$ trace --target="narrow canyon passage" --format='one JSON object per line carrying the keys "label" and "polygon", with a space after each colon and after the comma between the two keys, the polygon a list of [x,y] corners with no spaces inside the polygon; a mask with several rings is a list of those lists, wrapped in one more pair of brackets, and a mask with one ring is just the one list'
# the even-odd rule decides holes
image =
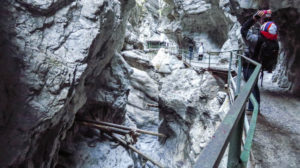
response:
{"label": "narrow canyon passage", "polygon": [[261,92],[261,112],[263,117],[259,117],[255,134],[254,139],[253,152],[255,156],[256,160],[257,167],[261,168],[268,167],[279,167],[292,168],[297,167],[300,163],[299,159],[300,153],[300,129],[299,131],[300,123],[300,99],[290,94],[284,89],[278,88],[278,86],[272,83],[271,74],[267,74],[264,78],[263,88],[260,88]]}

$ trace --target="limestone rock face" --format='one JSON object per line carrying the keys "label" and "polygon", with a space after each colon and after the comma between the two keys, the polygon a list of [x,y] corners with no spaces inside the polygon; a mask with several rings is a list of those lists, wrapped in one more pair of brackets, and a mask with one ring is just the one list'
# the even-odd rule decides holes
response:
{"label": "limestone rock face", "polygon": [[[93,117],[100,120],[111,121],[121,123],[124,118],[123,125],[155,132],[161,132],[168,135],[168,139],[160,139],[154,136],[141,134],[135,147],[155,160],[168,167],[182,167],[187,168],[191,167],[210,138],[227,111],[228,107],[221,106],[226,96],[218,82],[210,73],[198,73],[191,69],[187,69],[179,59],[167,49],[162,49],[155,51],[148,50],[147,40],[167,42],[170,48],[174,46],[186,47],[190,39],[198,45],[201,39],[206,44],[208,49],[221,49],[227,37],[227,31],[231,29],[232,17],[223,13],[227,3],[196,1],[164,1],[152,0],[146,1],[138,0],[130,15],[123,47],[122,57],[131,67],[127,67],[127,63],[117,64],[123,59],[116,57],[107,65],[98,78],[88,78],[92,83],[89,87],[90,92],[87,96],[87,103],[80,110],[78,116],[83,117]],[[81,167],[155,167],[150,161],[145,162],[141,157],[129,150],[125,153],[117,144],[110,142],[108,138],[96,130],[80,127],[74,136],[70,131],[61,149],[61,153],[69,153],[67,157],[60,157],[60,165],[66,167],[72,167],[72,165],[81,165]],[[221,32],[215,33],[207,28],[206,23],[215,24],[219,21],[228,24]],[[200,18],[203,16],[201,25],[203,29],[196,30],[201,20],[192,25],[184,20],[190,17]],[[117,73],[115,66],[124,67],[119,70],[127,73]],[[232,31],[234,35],[238,26]],[[125,109],[124,107],[122,101],[126,102]],[[195,30],[198,34],[190,33]],[[206,12],[214,15],[210,17]],[[214,36],[218,34],[221,38]],[[236,38],[231,40],[237,42]],[[229,48],[225,46],[224,50]]]}
{"label": "limestone rock face", "polygon": [[[220,1],[212,0],[214,1],[182,0],[154,0],[150,1],[138,1],[139,3],[132,12],[127,27],[126,38],[126,42],[124,46],[125,50],[136,49],[144,49],[148,48],[147,43],[148,40],[166,42],[171,47],[187,49],[190,43],[193,43],[195,50],[199,48],[200,42],[203,42],[206,50],[219,50],[227,39],[228,37],[228,33],[231,29],[234,21],[234,17],[230,15],[229,2],[225,1]],[[148,7],[152,5],[152,9]],[[153,6],[153,3],[158,4]],[[157,10],[153,10],[154,7]],[[222,29],[218,28],[222,26]]]}
{"label": "limestone rock face", "polygon": [[[134,71],[124,60],[118,53],[105,68],[99,76],[94,78],[90,78],[87,84],[87,100],[85,105],[81,108],[77,114],[77,119],[82,119],[91,118],[95,120],[98,120],[117,123],[123,123],[126,118],[127,109],[126,110],[130,88],[130,76]],[[100,131],[88,128],[77,123],[68,131],[66,138],[63,142],[60,151],[58,166],[65,167],[75,167],[79,168],[84,167],[88,168],[91,167],[114,167],[116,168],[121,165],[128,166],[133,165],[133,161],[124,148],[113,142],[111,142],[106,139],[99,141],[99,137]],[[120,157],[123,159],[118,159],[115,155]]]}
{"label": "limestone rock face", "polygon": [[[166,1],[166,4],[163,6],[162,15],[168,16],[166,20],[163,21],[163,25],[165,25],[164,32],[169,33],[175,32],[178,33],[182,32],[182,35],[194,40],[197,44],[198,42],[197,37],[200,35],[202,42],[206,43],[207,39],[211,40],[212,42],[205,45],[215,45],[219,47],[223,45],[227,38],[227,34],[230,29],[232,25],[232,21],[230,16],[226,15],[224,9],[219,5],[223,5],[217,1],[214,0],[210,1],[203,1],[190,0],[186,1],[180,0],[174,0],[172,1]],[[223,29],[219,29],[219,27],[223,27]]]}
{"label": "limestone rock face", "polygon": [[[115,63],[111,63],[113,72],[125,72],[121,76],[105,77],[111,81],[107,83],[112,87],[125,86],[114,93],[107,93],[106,98],[112,95],[122,98],[122,94],[126,96],[126,72],[125,63],[117,52],[122,48],[126,24],[130,10],[136,2],[132,0],[121,1],[99,0],[82,0],[78,1],[70,0],[14,0],[2,2],[0,18],[1,28],[1,52],[0,87],[1,93],[0,98],[1,102],[0,107],[0,167],[55,167],[61,140],[65,137],[66,130],[72,125],[75,115],[87,102],[91,100],[90,91],[97,90],[94,82],[101,77],[106,67],[114,57]],[[113,98],[112,100],[105,100],[107,106],[111,106],[117,109],[125,108],[124,103],[127,101]],[[95,93],[100,100],[106,92],[99,95]],[[108,76],[116,74],[104,73]]]}
{"label": "limestone rock face", "polygon": [[[287,86],[286,79],[291,83],[289,88],[294,94],[299,95],[300,91],[300,60],[299,56],[300,52],[300,39],[299,41],[300,30],[297,28],[300,26],[299,21],[300,11],[299,2],[294,1],[294,3],[289,5],[293,7],[284,8],[280,8],[275,11],[274,18],[276,23],[279,28],[279,34],[282,45],[284,56],[279,58],[279,62],[282,64],[278,64],[279,67],[277,73],[283,75],[279,75],[278,82],[279,80],[279,85],[283,87]],[[286,67],[281,69],[280,67]]]}
{"label": "limestone rock face", "polygon": [[177,59],[174,55],[170,55],[164,48],[160,49],[156,55],[151,61],[153,64],[156,70],[161,73],[165,74],[169,74],[174,70],[179,68],[183,68],[184,67],[183,62]]}
{"label": "limestone rock face", "polygon": [[[170,167],[192,167],[201,151],[208,142],[224,115],[222,111],[218,111],[220,108],[223,101],[218,101],[218,93],[221,89],[217,83],[216,79],[208,73],[198,75],[195,71],[188,69],[177,69],[169,76],[164,79],[163,82],[159,97],[160,112],[163,117],[159,130],[168,135],[169,137],[165,143],[164,148],[167,148],[165,155],[167,160]],[[220,92],[219,95],[223,95]]]}
{"label": "limestone rock face", "polygon": [[148,55],[142,52],[135,50],[127,50],[122,52],[122,55],[127,62],[133,67],[137,68],[141,70],[146,71],[150,70],[154,68],[152,63],[150,61],[152,60],[148,59]]}
{"label": "limestone rock face", "polygon": [[[173,70],[171,74],[161,75],[154,75],[153,69],[143,70],[133,67],[128,69],[129,83],[123,82],[123,85],[114,85],[112,76],[118,76],[112,68],[118,59],[113,59],[109,66],[103,71],[102,81],[99,79],[95,79],[103,86],[98,88],[92,95],[87,97],[93,98],[85,106],[79,113],[82,117],[89,117],[91,112],[97,119],[116,122],[118,118],[125,118],[124,125],[134,128],[142,129],[155,132],[161,132],[169,136],[167,139],[160,139],[154,136],[144,134],[140,135],[137,142],[134,146],[139,150],[153,159],[168,167],[182,167],[187,168],[192,166],[199,155],[201,151],[210,139],[218,125],[228,110],[228,101],[226,101],[226,93],[222,92],[222,88],[217,80],[211,74],[207,72],[200,74],[191,69],[179,68],[178,64]],[[83,127],[79,127],[79,131],[73,136],[68,135],[67,137],[72,137],[70,141],[66,140],[62,149],[63,153],[70,153],[67,157],[60,157],[60,165],[67,167],[77,166],[86,167],[114,167],[114,168],[131,166],[138,167],[155,167],[150,161],[144,162],[141,157],[129,150],[126,153],[123,148],[111,141],[99,131]],[[125,110],[125,114],[118,106],[109,105],[109,101],[113,104],[120,102],[127,102]],[[122,89],[116,88],[129,88],[128,92],[124,92],[124,96],[116,96],[115,92]],[[132,55],[133,51],[127,51],[122,53]],[[106,75],[106,69],[115,75]],[[108,105],[106,109],[102,108],[104,103]],[[113,89],[106,86],[115,86]],[[178,59],[177,64],[181,63]],[[224,106],[223,102],[227,102]]]}

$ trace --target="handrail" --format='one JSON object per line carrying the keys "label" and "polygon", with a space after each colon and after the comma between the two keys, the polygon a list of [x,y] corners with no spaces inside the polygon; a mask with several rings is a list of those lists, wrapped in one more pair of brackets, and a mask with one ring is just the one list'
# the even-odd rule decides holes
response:
{"label": "handrail", "polygon": [[[194,167],[197,168],[214,168],[218,166],[230,141],[228,160],[228,164],[227,167],[246,167],[249,156],[255,129],[258,111],[258,104],[253,95],[250,96],[252,89],[256,83],[259,73],[261,69],[261,64],[242,55],[236,54],[239,58],[238,80],[241,80],[241,62],[242,58],[256,66],[252,74],[240,93],[237,89],[238,94],[225,118],[216,131],[211,140],[201,153]],[[250,127],[246,139],[243,152],[241,154],[241,144],[244,118],[241,116],[245,116],[245,104],[249,98],[249,96],[254,105],[254,111],[252,117]],[[229,71],[231,71],[232,58],[233,52],[231,52],[229,67]],[[229,88],[231,79],[229,75],[228,86]],[[238,82],[237,87],[239,89],[240,82]]]}
{"label": "handrail", "polygon": [[198,54],[197,53],[199,52],[191,51],[188,49],[177,48],[167,47],[168,52],[172,54],[177,54],[181,55],[181,56],[185,61],[189,61],[190,64],[195,63],[201,63],[201,65],[203,65],[207,64],[207,69],[210,69],[212,64],[213,65],[219,64],[219,62],[216,62],[212,61],[212,58],[220,57],[220,54],[225,53],[229,53],[243,51],[239,49],[234,50],[222,51],[207,51],[202,53],[207,55],[206,56],[208,55],[208,57],[204,57],[203,60],[198,60],[197,58]]}
{"label": "handrail", "polygon": [[[157,51],[162,48],[164,48],[171,54],[176,54],[181,55],[181,56],[187,64],[189,60],[189,64],[196,63],[206,64],[208,65],[207,69],[210,69],[211,65],[215,65],[220,63],[211,62],[213,56],[219,57],[219,54],[226,53],[228,53],[241,51],[243,50],[237,49],[233,50],[221,51],[207,51],[203,52],[203,53],[208,55],[208,59],[202,60],[192,59],[195,58],[199,55],[197,55],[198,52],[194,50],[192,51],[186,48],[180,48],[173,46],[173,47],[171,46],[158,44],[156,45],[148,45],[148,50],[153,50]],[[152,47],[153,46],[155,47]]]}
{"label": "handrail", "polygon": [[256,126],[256,123],[258,115],[259,107],[258,103],[253,94],[250,95],[250,100],[252,103],[254,107],[254,109],[250,123],[250,126],[248,130],[247,137],[245,141],[244,149],[242,153],[241,154],[240,158],[242,162],[243,165],[241,166],[246,167],[247,165],[247,163],[249,159],[251,150],[252,142],[253,139]]}

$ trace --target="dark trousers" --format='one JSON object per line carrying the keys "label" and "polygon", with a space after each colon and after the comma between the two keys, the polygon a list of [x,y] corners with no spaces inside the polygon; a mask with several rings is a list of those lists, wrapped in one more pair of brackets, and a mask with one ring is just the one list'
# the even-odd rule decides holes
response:
{"label": "dark trousers", "polygon": [[[254,68],[245,66],[243,66],[243,75],[245,80],[248,81],[248,80],[253,72],[254,70]],[[258,81],[256,81],[256,82],[253,89],[252,88],[252,93],[256,99],[259,105],[260,105],[260,94],[258,86]],[[254,109],[253,105],[249,99],[249,102],[248,109],[246,110],[253,111],[253,107]]]}
{"label": "dark trousers", "polygon": [[190,51],[189,54],[189,59],[192,60],[193,58],[193,51]]}
{"label": "dark trousers", "polygon": [[203,55],[201,53],[198,57],[198,60],[202,60],[203,59]]}

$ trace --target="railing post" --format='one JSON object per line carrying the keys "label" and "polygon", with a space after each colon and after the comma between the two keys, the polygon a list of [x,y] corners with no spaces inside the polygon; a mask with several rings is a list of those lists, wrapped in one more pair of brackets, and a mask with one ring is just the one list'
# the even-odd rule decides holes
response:
{"label": "railing post", "polygon": [[210,67],[211,56],[209,52],[209,61],[208,69],[209,71]]}
{"label": "railing post", "polygon": [[241,154],[240,158],[242,162],[243,168],[246,168],[247,166],[248,161],[250,157],[251,148],[253,141],[254,134],[256,126],[257,119],[258,113],[259,105],[257,101],[253,95],[252,93],[250,96],[250,100],[253,104],[254,108],[254,111],[253,111],[251,120],[249,129],[247,135],[246,140],[245,138],[245,143],[242,154]]}
{"label": "railing post", "polygon": [[237,89],[236,94],[238,95],[240,92],[241,79],[242,65],[241,58],[242,57],[238,56],[238,67],[237,82]]}
{"label": "railing post", "polygon": [[227,168],[241,168],[242,166],[240,159],[241,152],[242,138],[243,129],[245,113],[243,111],[243,114],[237,124],[236,127],[233,132],[231,137],[230,138],[230,143],[229,148],[228,159]]}
{"label": "railing post", "polygon": [[231,81],[230,82],[231,78],[230,80],[231,74],[231,70],[232,60],[232,56],[233,56],[232,52],[230,52],[230,56],[229,65],[228,73],[228,77],[227,81],[228,89],[230,89],[230,85]]}

